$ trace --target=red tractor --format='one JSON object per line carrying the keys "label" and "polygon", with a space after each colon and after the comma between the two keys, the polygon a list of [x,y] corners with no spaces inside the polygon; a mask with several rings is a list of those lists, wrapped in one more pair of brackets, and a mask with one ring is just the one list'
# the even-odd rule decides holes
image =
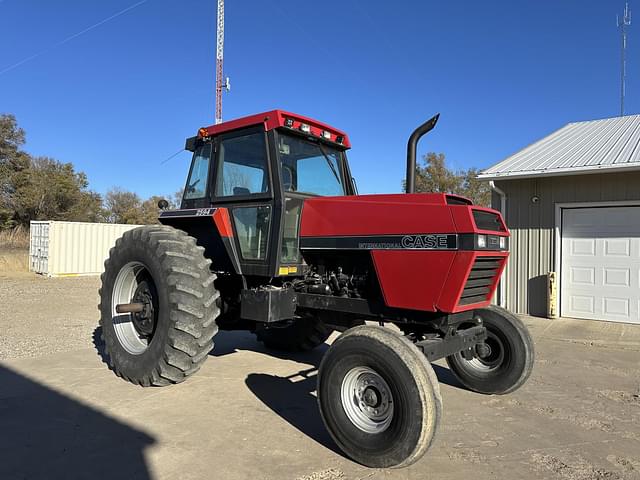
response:
{"label": "red tractor", "polygon": [[519,318],[489,303],[508,257],[508,231],[500,213],[453,194],[414,194],[416,145],[420,137],[436,126],[437,116],[420,126],[408,140],[406,194],[358,195],[345,154],[351,143],[345,133],[326,124],[288,112],[275,110],[200,129],[185,145],[194,154],[179,210],[162,210],[159,223],[126,232],[111,251],[101,280],[101,330],[112,369],[122,378],[143,386],[162,386],[182,382],[200,368],[212,349],[217,329],[252,331],[270,350],[303,351],[322,345],[333,331],[343,332],[328,349],[318,370],[317,396],[322,419],[334,440],[351,459],[371,467],[404,467],[418,460],[432,444],[442,411],[438,381],[430,363],[445,357],[454,376],[469,389],[486,394],[504,394],[519,388],[531,373],[534,355],[531,337]]}

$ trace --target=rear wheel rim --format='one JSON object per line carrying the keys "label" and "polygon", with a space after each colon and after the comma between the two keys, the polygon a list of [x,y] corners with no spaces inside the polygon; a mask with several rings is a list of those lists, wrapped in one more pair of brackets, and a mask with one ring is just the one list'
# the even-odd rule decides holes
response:
{"label": "rear wheel rim", "polygon": [[366,433],[373,434],[384,432],[389,426],[393,418],[394,408],[393,396],[388,384],[378,373],[369,367],[360,366],[350,369],[343,379],[341,387],[341,400],[344,411],[348,418],[357,428]]}
{"label": "rear wheel rim", "polygon": [[[121,268],[116,277],[112,294],[111,311],[113,327],[117,338],[121,346],[129,353],[133,355],[139,355],[146,351],[153,337],[157,323],[157,291],[151,275],[146,266],[139,262],[129,262]],[[116,313],[116,305],[122,304],[139,302],[145,304],[145,311],[140,314],[129,313],[125,314]]]}

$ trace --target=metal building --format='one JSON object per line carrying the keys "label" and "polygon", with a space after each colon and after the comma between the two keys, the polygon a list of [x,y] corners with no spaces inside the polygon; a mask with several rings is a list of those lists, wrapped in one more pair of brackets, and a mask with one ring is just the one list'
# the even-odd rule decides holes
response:
{"label": "metal building", "polygon": [[30,241],[29,264],[30,271],[50,276],[95,275],[101,274],[104,269],[104,262],[108,255],[110,249],[124,232],[137,227],[137,225],[54,221],[30,221]]}
{"label": "metal building", "polygon": [[498,293],[498,302],[514,312],[545,316],[549,302],[548,274],[555,271],[558,312],[560,316],[621,322],[640,323],[640,114],[622,117],[569,124],[481,173],[480,178],[489,180],[493,188],[492,206],[502,211],[512,234],[511,257]]}

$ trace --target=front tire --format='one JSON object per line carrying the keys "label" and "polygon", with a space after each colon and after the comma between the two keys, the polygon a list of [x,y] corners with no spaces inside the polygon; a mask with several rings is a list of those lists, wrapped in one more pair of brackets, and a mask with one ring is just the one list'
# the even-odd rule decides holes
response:
{"label": "front tire", "polygon": [[503,308],[493,305],[486,308],[475,310],[474,316],[479,317],[487,330],[486,347],[482,355],[475,353],[472,359],[466,359],[461,352],[447,357],[447,362],[452,373],[463,385],[475,392],[486,394],[506,394],[514,391],[524,384],[532,372],[534,361],[534,345],[527,328],[519,318]]}
{"label": "front tire", "polygon": [[318,371],[318,399],[321,415],[328,431],[347,456],[363,465],[376,468],[405,467],[419,460],[432,444],[441,416],[441,400],[437,378],[431,366],[418,348],[405,338],[382,327],[372,326],[357,326],[343,333],[333,344],[325,355]]}
{"label": "front tire", "polygon": [[[196,240],[182,231],[166,226],[144,226],[125,232],[111,250],[101,277],[100,304],[102,335],[110,365],[117,375],[133,383],[143,386],[161,386],[181,382],[201,368],[213,346],[212,338],[219,330],[215,321],[219,313],[216,301],[219,295],[214,286],[215,275],[210,271],[211,260],[204,258],[204,249],[196,245]],[[146,306],[142,313],[116,313],[116,304],[142,303]]]}

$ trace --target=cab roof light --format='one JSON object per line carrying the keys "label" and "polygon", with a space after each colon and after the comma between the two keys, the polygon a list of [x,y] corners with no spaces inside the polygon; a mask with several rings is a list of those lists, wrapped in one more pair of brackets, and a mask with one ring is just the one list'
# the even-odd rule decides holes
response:
{"label": "cab roof light", "polygon": [[344,136],[340,135],[339,134],[336,138],[336,142],[340,144],[343,144],[344,140]]}
{"label": "cab roof light", "polygon": [[301,123],[299,128],[302,132],[310,134],[311,133],[311,129],[309,125],[307,124]]}
{"label": "cab roof light", "polygon": [[290,118],[286,118],[284,122],[285,126],[289,128],[292,128],[294,124],[294,120]]}
{"label": "cab roof light", "polygon": [[331,133],[329,131],[323,130],[322,133],[322,137],[325,139],[330,140],[331,138]]}
{"label": "cab roof light", "polygon": [[208,136],[208,132],[207,128],[203,128],[205,127],[198,129],[198,136],[202,138],[204,138]]}

